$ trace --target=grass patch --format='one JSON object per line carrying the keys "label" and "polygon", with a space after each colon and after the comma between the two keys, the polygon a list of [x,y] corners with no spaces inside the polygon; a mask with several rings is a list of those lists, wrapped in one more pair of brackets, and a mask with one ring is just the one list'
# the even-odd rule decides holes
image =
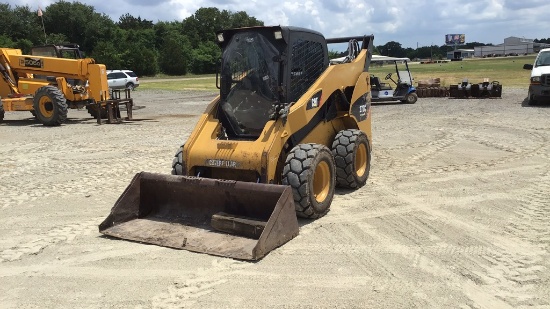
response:
{"label": "grass patch", "polygon": [[[523,70],[523,65],[527,63],[532,64],[536,56],[522,56],[495,58],[469,59],[458,61],[443,63],[424,64],[416,63],[410,63],[409,66],[415,82],[431,78],[441,78],[441,85],[447,87],[452,84],[459,84],[464,78],[468,78],[470,83],[481,83],[485,77],[492,81],[498,81],[504,86],[519,87],[523,87],[527,88],[529,84],[530,70]],[[385,65],[382,67],[371,66],[370,72],[383,79],[387,73],[394,72],[393,66]]]}
{"label": "grass patch", "polygon": [[[464,78],[468,78],[469,82],[474,83],[482,83],[485,77],[492,81],[498,81],[505,87],[522,87],[527,88],[529,84],[530,71],[522,69],[525,63],[533,64],[536,55],[526,56],[506,57],[498,58],[466,59],[462,61],[428,64],[410,63],[409,66],[415,82],[431,78],[440,78],[442,86],[448,87],[450,85],[460,83]],[[162,76],[148,77],[140,78],[140,84],[139,89],[158,90],[184,91],[188,90],[217,92],[215,75],[210,75]],[[370,72],[383,80],[387,73],[395,71],[394,66],[387,64],[381,67],[371,65]],[[401,71],[404,69],[404,65],[399,65]]]}
{"label": "grass patch", "polygon": [[184,77],[174,77],[166,79],[156,78],[150,78],[144,80],[140,79],[140,89],[155,90],[188,91],[188,90],[199,91],[219,91],[216,87],[216,80],[215,76],[205,75],[204,76]]}

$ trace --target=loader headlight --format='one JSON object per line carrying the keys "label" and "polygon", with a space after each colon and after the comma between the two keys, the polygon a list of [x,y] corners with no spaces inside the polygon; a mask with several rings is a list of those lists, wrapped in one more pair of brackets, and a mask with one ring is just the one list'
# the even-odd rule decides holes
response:
{"label": "loader headlight", "polygon": [[283,38],[282,36],[282,32],[280,31],[275,31],[274,34],[275,39],[277,39],[278,40]]}
{"label": "loader headlight", "polygon": [[224,42],[224,38],[223,33],[219,33],[217,36],[217,39],[219,43],[220,43]]}

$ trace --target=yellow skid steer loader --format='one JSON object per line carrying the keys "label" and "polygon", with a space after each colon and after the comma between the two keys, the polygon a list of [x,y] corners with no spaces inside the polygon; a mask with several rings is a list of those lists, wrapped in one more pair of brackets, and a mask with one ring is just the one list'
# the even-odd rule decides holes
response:
{"label": "yellow skid steer loader", "polygon": [[[153,174],[144,172],[137,174],[112,209],[111,213],[99,227],[101,233],[115,237],[245,260],[256,260],[296,236],[299,230],[296,215],[307,218],[319,218],[329,211],[336,186],[355,189],[364,185],[369,175],[372,145],[369,67],[373,40],[373,35],[327,39],[317,32],[302,28],[274,26],[233,29],[217,32],[217,40],[222,50],[222,60],[217,82],[220,93],[207,107],[192,133],[173,158],[172,175]],[[348,55],[341,64],[329,65],[327,43],[348,43]]]}

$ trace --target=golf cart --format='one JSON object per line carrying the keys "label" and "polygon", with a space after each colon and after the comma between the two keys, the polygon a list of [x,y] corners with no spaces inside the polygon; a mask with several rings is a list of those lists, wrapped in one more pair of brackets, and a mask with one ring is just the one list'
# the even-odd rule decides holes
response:
{"label": "golf cart", "polygon": [[[386,57],[386,56],[373,55],[371,61],[371,73],[370,77],[372,102],[383,101],[400,101],[404,103],[414,104],[418,98],[415,87],[413,85],[413,79],[408,66],[409,58]],[[386,63],[394,65],[395,69],[395,73],[391,72],[387,73],[384,78],[385,82],[381,82],[380,78],[374,75],[381,71]],[[390,81],[394,84],[392,85],[389,81]]]}

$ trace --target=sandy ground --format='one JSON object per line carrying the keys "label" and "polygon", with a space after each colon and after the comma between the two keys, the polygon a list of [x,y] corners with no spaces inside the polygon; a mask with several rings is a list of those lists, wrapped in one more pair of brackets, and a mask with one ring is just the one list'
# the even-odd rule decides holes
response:
{"label": "sandy ground", "polygon": [[373,106],[373,159],[370,177],[366,186],[354,192],[338,190],[328,216],[312,222],[301,221],[300,235],[255,263],[247,262],[103,237],[97,227],[136,172],[143,171],[169,173],[173,154],[189,134],[213,94],[197,93],[135,91],[135,121],[116,125],[97,125],[84,110],[70,110],[67,125],[51,128],[38,124],[25,112],[8,112],[0,128],[0,308],[414,308],[550,308],[550,105],[530,107],[525,104],[526,89],[506,89],[502,99],[464,100],[441,98],[423,98],[416,105],[385,104]]}

